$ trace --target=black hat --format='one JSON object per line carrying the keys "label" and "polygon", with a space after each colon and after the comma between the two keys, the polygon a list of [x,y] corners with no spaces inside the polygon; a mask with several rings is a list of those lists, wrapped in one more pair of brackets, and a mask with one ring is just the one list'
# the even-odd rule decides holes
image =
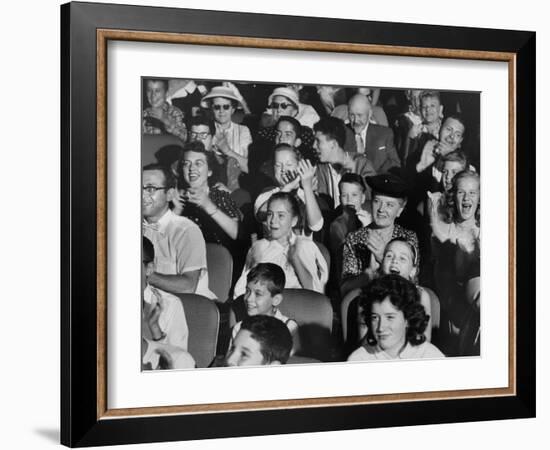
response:
{"label": "black hat", "polygon": [[392,173],[383,174],[367,177],[365,177],[366,182],[372,189],[373,193],[377,193],[391,197],[398,198],[407,198],[408,187],[407,183],[400,177]]}

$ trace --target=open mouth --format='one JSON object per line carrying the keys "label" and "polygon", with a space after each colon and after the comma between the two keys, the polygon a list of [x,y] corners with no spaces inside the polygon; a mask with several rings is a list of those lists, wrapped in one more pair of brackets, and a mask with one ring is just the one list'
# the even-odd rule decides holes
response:
{"label": "open mouth", "polygon": [[461,206],[462,212],[467,214],[471,213],[473,206],[472,204],[468,203],[462,203]]}
{"label": "open mouth", "polygon": [[389,271],[391,275],[392,274],[395,274],[400,275],[400,270],[396,267],[390,267]]}

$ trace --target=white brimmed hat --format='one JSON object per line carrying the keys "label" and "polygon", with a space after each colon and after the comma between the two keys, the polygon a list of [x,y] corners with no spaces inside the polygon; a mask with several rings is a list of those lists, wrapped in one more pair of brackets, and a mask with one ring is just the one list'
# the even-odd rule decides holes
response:
{"label": "white brimmed hat", "polygon": [[294,89],[287,87],[279,87],[274,90],[268,99],[268,105],[272,104],[273,97],[278,96],[283,96],[292,102],[296,108],[296,109],[300,110],[300,104],[298,94]]}
{"label": "white brimmed hat", "polygon": [[218,97],[226,98],[234,101],[238,104],[238,108],[242,108],[242,104],[241,99],[237,96],[232,88],[224,86],[214,86],[208,94],[204,96],[201,102],[201,106],[207,108],[209,107],[208,100]]}

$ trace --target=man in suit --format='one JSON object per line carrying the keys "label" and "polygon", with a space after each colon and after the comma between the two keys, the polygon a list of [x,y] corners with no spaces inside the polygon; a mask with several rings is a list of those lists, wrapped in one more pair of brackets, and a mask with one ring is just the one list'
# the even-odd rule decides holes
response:
{"label": "man in suit", "polygon": [[390,128],[370,123],[372,112],[372,106],[368,98],[361,94],[357,94],[348,101],[348,113],[350,125],[353,134],[348,132],[345,147],[346,151],[364,154],[371,161],[376,172],[381,173],[387,172],[391,167],[400,167],[400,160],[397,154],[394,142],[393,132]]}

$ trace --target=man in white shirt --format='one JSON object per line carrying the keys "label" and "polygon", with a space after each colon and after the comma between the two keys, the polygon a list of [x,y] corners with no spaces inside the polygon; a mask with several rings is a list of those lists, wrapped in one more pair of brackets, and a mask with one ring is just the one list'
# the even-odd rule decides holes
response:
{"label": "man in white shirt", "polygon": [[143,168],[142,183],[142,195],[143,235],[153,242],[155,253],[155,271],[149,275],[147,281],[152,286],[171,293],[196,293],[214,299],[215,295],[208,289],[208,279],[205,242],[199,227],[187,218],[175,215],[169,208],[169,203],[176,194],[175,181],[170,171],[161,165],[149,165]]}

